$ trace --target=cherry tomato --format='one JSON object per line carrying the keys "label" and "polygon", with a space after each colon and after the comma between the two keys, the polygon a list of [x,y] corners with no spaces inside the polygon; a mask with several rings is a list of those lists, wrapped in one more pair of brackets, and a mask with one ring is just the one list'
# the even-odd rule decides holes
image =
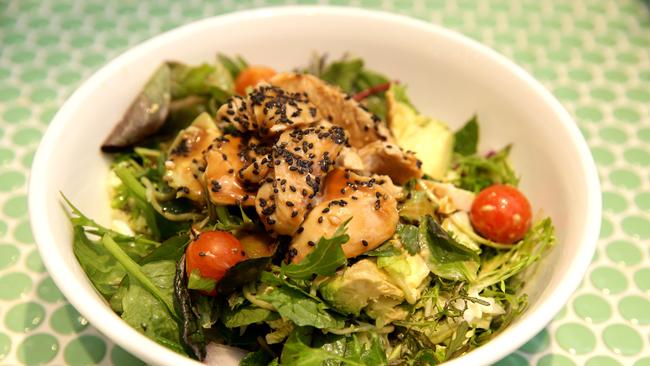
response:
{"label": "cherry tomato", "polygon": [[243,95],[246,93],[246,88],[250,86],[253,87],[262,81],[267,81],[277,73],[271,68],[264,66],[250,66],[240,72],[235,81],[235,89],[238,94]]}
{"label": "cherry tomato", "polygon": [[[201,277],[210,278],[219,281],[223,277],[227,270],[239,262],[247,258],[243,247],[238,239],[228,232],[222,231],[208,231],[200,234],[197,239],[191,242],[186,249],[186,271],[188,275],[198,268]],[[214,295],[214,292],[209,295]]]}
{"label": "cherry tomato", "polygon": [[504,185],[492,185],[479,192],[474,200],[471,208],[470,217],[471,222],[475,230],[484,237],[495,242],[506,243],[513,243],[522,239],[530,228],[531,224],[531,207],[526,197],[518,190],[512,186]]}

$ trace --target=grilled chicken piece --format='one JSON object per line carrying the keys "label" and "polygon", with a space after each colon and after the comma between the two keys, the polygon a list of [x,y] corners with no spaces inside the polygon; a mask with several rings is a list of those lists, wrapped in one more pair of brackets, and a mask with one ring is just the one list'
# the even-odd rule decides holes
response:
{"label": "grilled chicken piece", "polygon": [[291,127],[311,124],[321,119],[316,108],[310,103],[306,95],[301,93],[291,93],[265,83],[260,83],[248,96],[234,96],[225,104],[221,106],[217,112],[217,123],[231,123],[241,132],[252,131],[263,137],[274,136]]}
{"label": "grilled chicken piece", "polygon": [[215,138],[221,136],[221,132],[216,126],[214,122],[208,114],[204,113],[198,117],[191,125],[179,133],[169,150],[168,158],[165,163],[165,171],[164,180],[173,188],[177,190],[177,197],[185,197],[198,203],[203,203],[205,198],[204,187],[200,178],[201,172],[206,168],[206,163],[203,156],[203,152],[207,149]]}
{"label": "grilled chicken piece", "polygon": [[422,177],[423,173],[421,169],[422,162],[416,158],[415,154],[411,152],[405,151],[395,144],[381,141],[376,141],[359,149],[358,153],[364,165],[365,170],[377,174],[388,175],[396,184],[403,185],[410,179]]}
{"label": "grilled chicken piece", "polygon": [[255,137],[250,137],[247,142],[243,144],[242,150],[239,155],[246,161],[246,165],[238,171],[238,177],[248,186],[258,185],[268,174],[272,169],[271,146],[262,143]]}
{"label": "grilled chicken piece", "polygon": [[352,170],[358,172],[364,171],[364,164],[356,149],[345,147],[341,152],[337,161],[337,166],[346,169]]}
{"label": "grilled chicken piece", "polygon": [[291,129],[281,134],[272,151],[272,162],[267,163],[273,166],[273,172],[267,177],[257,193],[256,202],[256,210],[268,230],[280,235],[293,235],[303,221],[307,212],[312,208],[312,202],[319,192],[322,178],[332,169],[341,150],[347,142],[347,135],[343,129],[324,121],[313,126]]}
{"label": "grilled chicken piece", "polygon": [[397,190],[388,177],[375,176],[371,177],[363,177],[342,169],[338,168],[327,175],[325,182],[325,192],[320,203],[311,210],[304,222],[293,239],[289,251],[289,256],[292,261],[299,262],[312,250],[316,242],[322,237],[332,237],[340,225],[351,218],[347,228],[347,233],[351,239],[341,246],[347,258],[355,257],[380,245],[393,236],[399,219],[396,200],[394,195]]}
{"label": "grilled chicken piece", "polygon": [[422,182],[426,187],[432,191],[435,196],[439,199],[437,211],[443,214],[450,214],[458,210],[469,212],[475,197],[474,193],[454,186],[454,184],[429,181],[424,179]]}
{"label": "grilled chicken piece", "polygon": [[241,137],[229,136],[218,137],[205,153],[205,159],[207,166],[203,175],[208,192],[210,201],[216,204],[223,205],[229,205],[240,204],[245,206],[254,204],[254,197],[255,193],[248,191],[245,183],[235,175],[244,167],[244,161],[241,156],[242,142]]}
{"label": "grilled chicken piece", "polygon": [[337,87],[330,85],[318,78],[308,74],[279,73],[270,80],[271,84],[292,93],[305,93],[309,100],[318,110],[324,118],[333,123],[344,128],[348,132],[350,145],[357,148],[362,147],[369,143],[379,140],[384,141],[393,141],[389,130],[379,118],[371,113],[361,104],[345,94]]}

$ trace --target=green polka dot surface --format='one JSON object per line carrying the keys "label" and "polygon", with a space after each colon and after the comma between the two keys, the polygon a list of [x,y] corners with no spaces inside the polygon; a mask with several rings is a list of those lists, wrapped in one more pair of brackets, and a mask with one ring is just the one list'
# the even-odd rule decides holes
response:
{"label": "green polka dot surface", "polygon": [[[650,18],[648,2],[640,0],[594,0],[582,2],[548,1],[466,0],[455,2],[436,0],[397,1],[381,0],[330,0],[330,4],[359,6],[401,13],[452,28],[486,44],[516,61],[551,90],[575,118],[587,140],[598,166],[602,182],[604,209],[601,236],[597,253],[583,283],[554,321],[534,338],[497,365],[569,366],[650,365],[650,106]],[[214,1],[148,1],[0,0],[0,364],[140,365],[144,364],[98,333],[65,299],[47,274],[33,242],[26,209],[26,184],[33,155],[46,126],[68,95],[98,68],[131,46],[171,28],[205,17],[247,8],[296,2],[280,0]],[[303,3],[328,3],[314,0]]]}

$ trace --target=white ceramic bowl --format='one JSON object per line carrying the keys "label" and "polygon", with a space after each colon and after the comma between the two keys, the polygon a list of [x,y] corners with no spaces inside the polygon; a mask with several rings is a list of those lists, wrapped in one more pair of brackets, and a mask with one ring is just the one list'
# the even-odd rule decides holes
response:
{"label": "white ceramic bowl", "polygon": [[522,176],[521,187],[535,207],[551,216],[557,229],[558,245],[543,261],[538,271],[525,290],[530,294],[530,307],[518,320],[488,344],[447,364],[480,365],[492,363],[512,352],[542,329],[562,307],[579,284],[593,255],[599,230],[601,207],[599,182],[592,157],[574,121],[553,96],[527,73],[504,57],[472,40],[440,27],[401,16],[349,8],[321,7],[280,7],[241,12],[202,20],[158,36],[128,51],[111,62],[86,81],[69,99],[54,118],[36,154],[29,186],[29,206],[32,228],[45,264],[51,276],[70,302],[98,329],[110,339],[149,363],[164,365],[191,365],[195,362],[166,349],[137,332],[120,319],[94,289],[77,262],[71,249],[71,228],[60,202],[59,190],[63,192],[85,213],[101,222],[108,223],[109,205],[105,187],[108,160],[99,150],[100,145],[148,77],[162,61],[171,60],[195,63],[212,59],[217,51],[229,54],[239,53],[253,63],[269,65],[279,70],[289,70],[307,62],[312,51],[325,51],[334,56],[350,51],[366,60],[367,65],[407,84],[414,103],[425,113],[448,122],[455,129],[474,113],[478,113],[481,127],[481,149],[497,148],[513,142],[512,158],[515,168]]}

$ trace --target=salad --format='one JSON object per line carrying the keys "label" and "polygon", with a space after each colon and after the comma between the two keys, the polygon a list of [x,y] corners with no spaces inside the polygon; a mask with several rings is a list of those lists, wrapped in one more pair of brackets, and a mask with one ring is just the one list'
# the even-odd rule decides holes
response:
{"label": "salad", "polygon": [[362,60],[348,56],[330,63],[324,56],[315,56],[308,66],[284,73],[264,66],[249,66],[243,58],[219,55],[214,62],[193,66],[167,61],[157,69],[101,147],[112,159],[107,183],[113,215],[112,224],[104,227],[82,213],[66,198],[74,233],[73,252],[93,285],[122,319],[141,333],[176,352],[210,364],[224,351],[241,355],[240,365],[437,365],[487,343],[526,309],[527,295],[521,291],[533,266],[555,242],[551,219],[538,214],[534,219],[529,201],[517,187],[519,177],[508,162],[510,146],[479,153],[479,122],[475,115],[454,133],[445,123],[420,113],[410,101],[405,85],[366,68]]}

